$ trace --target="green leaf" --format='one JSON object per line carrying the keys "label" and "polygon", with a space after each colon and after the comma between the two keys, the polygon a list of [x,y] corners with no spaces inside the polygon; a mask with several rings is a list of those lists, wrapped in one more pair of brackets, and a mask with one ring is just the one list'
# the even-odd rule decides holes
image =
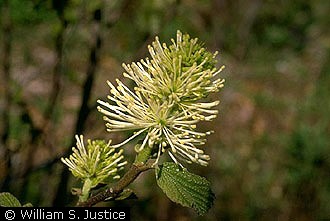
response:
{"label": "green leaf", "polygon": [[2,192],[4,193],[0,193],[0,206],[5,207],[21,207],[21,204],[18,199],[11,194],[7,192]]}
{"label": "green leaf", "polygon": [[34,206],[30,203],[27,203],[22,206],[24,207],[32,207]]}
{"label": "green leaf", "polygon": [[[136,156],[134,164],[135,163],[145,163],[149,158],[151,156],[152,148],[148,147],[146,147],[140,151]],[[140,145],[141,144],[137,144],[135,148],[136,149],[138,149]]]}
{"label": "green leaf", "polygon": [[124,189],[122,193],[118,194],[120,195],[116,197],[115,200],[120,200],[133,199],[137,199],[137,197],[134,192],[130,189]]}
{"label": "green leaf", "polygon": [[172,162],[165,162],[164,164],[159,166],[156,170],[156,175],[157,183],[163,191],[171,200],[184,206],[190,207],[196,210],[199,215],[203,215],[209,210],[213,203],[215,197],[211,190],[210,186],[210,182],[203,177],[191,173],[184,169],[182,169],[176,164]]}

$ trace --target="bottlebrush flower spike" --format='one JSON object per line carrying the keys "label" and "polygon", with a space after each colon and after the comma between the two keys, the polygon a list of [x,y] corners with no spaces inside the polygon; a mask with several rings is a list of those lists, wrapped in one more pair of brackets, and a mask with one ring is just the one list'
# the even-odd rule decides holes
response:
{"label": "bottlebrush flower spike", "polygon": [[184,35],[178,30],[176,42],[172,39],[173,44],[168,47],[165,43],[161,44],[158,38],[148,47],[151,59],[146,59],[136,63],[134,62],[130,65],[123,65],[127,72],[123,75],[133,80],[137,85],[136,90],[154,95],[164,99],[171,98],[179,102],[190,102],[198,100],[205,97],[212,92],[216,92],[223,87],[224,80],[219,78],[212,81],[223,69],[224,65],[219,69],[215,68],[217,52],[213,54],[209,52],[199,43],[197,38],[191,39],[189,35]]}
{"label": "bottlebrush flower spike", "polygon": [[136,85],[132,91],[117,79],[117,87],[108,81],[110,88],[109,102],[98,100],[99,105],[98,110],[105,115],[104,119],[109,132],[133,130],[135,134],[114,147],[119,147],[139,136],[144,136],[142,143],[136,149],[137,153],[147,146],[155,150],[156,164],[161,154],[167,151],[172,160],[181,165],[180,160],[190,163],[194,162],[206,166],[210,158],[199,146],[205,144],[205,136],[212,132],[200,132],[196,130],[196,124],[204,119],[209,121],[216,117],[218,111],[213,109],[220,101],[201,102],[201,99],[206,97],[212,92],[216,92],[223,87],[224,80],[219,78],[214,80],[222,70],[215,67],[216,61],[215,57],[217,53],[211,54],[196,39],[192,39],[178,31],[176,41],[172,40],[173,44],[168,47],[160,43],[158,37],[149,48],[151,57],[129,65],[122,64],[126,71],[124,76],[134,81]]}
{"label": "bottlebrush flower spike", "polygon": [[116,179],[120,178],[117,172],[123,169],[123,167],[127,162],[123,160],[124,156],[122,155],[123,151],[122,149],[115,153],[115,149],[110,147],[110,142],[108,143],[102,140],[97,140],[93,141],[89,140],[87,142],[87,147],[85,147],[83,139],[83,135],[76,135],[75,137],[77,141],[76,146],[72,148],[73,153],[67,158],[61,158],[62,162],[67,165],[74,176],[80,179],[84,182],[88,180],[91,189],[100,183],[106,183],[112,179]]}

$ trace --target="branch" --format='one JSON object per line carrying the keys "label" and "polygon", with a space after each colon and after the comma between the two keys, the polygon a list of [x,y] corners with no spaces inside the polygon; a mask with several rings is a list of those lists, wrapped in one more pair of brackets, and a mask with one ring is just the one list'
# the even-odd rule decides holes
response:
{"label": "branch", "polygon": [[4,127],[3,130],[3,134],[1,137],[3,144],[6,146],[10,128],[9,115],[11,107],[12,102],[11,81],[10,71],[11,65],[12,40],[12,28],[10,16],[10,11],[9,4],[8,0],[6,0],[5,2],[4,0],[4,5],[2,11],[3,15],[2,17],[3,21],[3,25],[2,30],[4,34],[3,35],[4,48],[3,52],[2,63],[4,76],[3,77],[4,85],[3,83],[4,91],[4,99],[3,122]]}
{"label": "branch", "polygon": [[[99,64],[102,39],[101,40],[102,22],[102,14],[101,8],[94,10],[94,21],[93,19],[94,27],[95,39],[92,46],[89,57],[89,65],[87,71],[87,75],[84,82],[82,95],[81,100],[81,105],[79,110],[78,117],[76,123],[74,134],[81,134],[84,130],[85,125],[86,121],[91,109],[88,104],[91,96],[93,84],[95,79],[96,72]],[[61,174],[60,182],[58,188],[56,192],[56,196],[54,200],[54,205],[60,205],[66,201],[66,197],[62,193],[66,191],[69,177],[69,173],[68,170],[64,169]],[[71,148],[69,148],[64,155],[68,155],[71,150]],[[75,144],[74,138],[70,146],[71,147]]]}
{"label": "branch", "polygon": [[4,146],[4,165],[7,170],[6,174],[3,180],[4,181],[0,181],[0,188],[7,189],[9,188],[11,177],[11,153],[9,147],[8,141],[10,133],[10,115],[12,103],[11,77],[10,75],[11,71],[11,65],[12,43],[12,24],[11,20],[10,13],[11,8],[8,0],[3,1],[3,7],[1,11],[2,13],[1,17],[3,26],[1,31],[3,31],[3,53],[2,60],[3,74],[2,82],[3,80],[4,94],[3,92],[4,97],[3,112],[1,117],[3,118],[3,133],[1,136],[1,142]]}
{"label": "branch", "polygon": [[116,183],[114,187],[110,188],[107,189],[88,199],[87,201],[83,202],[79,202],[78,201],[77,206],[82,207],[90,207],[109,198],[115,198],[131,183],[139,176],[139,174],[143,172],[153,168],[153,162],[147,162],[146,164],[142,163],[134,163],[123,177]]}
{"label": "branch", "polygon": [[57,104],[58,99],[62,85],[62,78],[61,80],[63,73],[63,52],[64,36],[66,28],[68,24],[67,20],[65,19],[64,15],[60,14],[59,16],[60,22],[60,29],[56,37],[55,42],[56,62],[52,78],[52,88],[48,99],[48,103],[44,112],[44,116],[45,120],[43,125],[42,127],[45,132],[49,130],[49,126],[50,126],[53,115],[56,108],[55,107]]}

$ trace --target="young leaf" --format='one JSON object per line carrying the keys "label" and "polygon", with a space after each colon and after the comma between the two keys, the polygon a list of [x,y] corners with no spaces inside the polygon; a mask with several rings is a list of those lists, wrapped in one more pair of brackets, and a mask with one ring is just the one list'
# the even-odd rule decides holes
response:
{"label": "young leaf", "polygon": [[124,189],[122,193],[118,194],[120,195],[116,197],[115,200],[120,200],[133,199],[137,199],[137,197],[134,192],[130,189]]}
{"label": "young leaf", "polygon": [[156,174],[157,184],[163,191],[171,200],[184,206],[190,207],[196,210],[199,215],[203,215],[209,210],[213,203],[215,197],[210,188],[210,183],[203,177],[196,175],[185,170],[180,168],[177,164],[170,162],[166,162],[162,165],[155,169]]}
{"label": "young leaf", "polygon": [[13,194],[6,192],[2,192],[4,193],[0,193],[0,206],[3,207],[21,207],[21,204],[17,198],[12,195]]}

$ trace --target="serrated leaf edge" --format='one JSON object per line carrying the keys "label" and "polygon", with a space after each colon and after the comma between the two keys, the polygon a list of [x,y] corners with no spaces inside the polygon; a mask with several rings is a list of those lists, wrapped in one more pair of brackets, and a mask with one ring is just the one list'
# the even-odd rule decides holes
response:
{"label": "serrated leaf edge", "polygon": [[[189,172],[185,170],[180,170],[176,164],[169,162],[167,162],[159,166],[156,170],[156,175],[157,183],[163,191],[171,200],[184,206],[190,207],[196,210],[199,215],[203,215],[212,207],[215,197],[214,193],[210,190],[210,182],[203,177]],[[176,193],[169,191],[172,188],[164,188],[162,184],[163,182],[159,182],[159,178],[163,180],[170,185],[173,186],[176,191]],[[183,179],[177,179],[174,173],[166,173],[171,169],[176,171],[182,175]],[[201,188],[192,188],[192,183],[196,185],[200,185]],[[188,194],[184,194],[186,193],[179,187],[183,187],[183,189],[187,189]],[[186,177],[189,181],[187,182],[183,181]],[[177,182],[168,182],[173,179]],[[165,175],[161,175],[165,170]],[[194,183],[192,178],[196,178]],[[194,194],[195,191],[198,194]],[[183,200],[177,200],[181,198]],[[170,180],[167,178],[170,177]]]}
{"label": "serrated leaf edge", "polygon": [[7,207],[20,207],[21,205],[21,204],[17,198],[15,196],[8,192],[2,192],[4,193],[0,193],[0,206]]}

